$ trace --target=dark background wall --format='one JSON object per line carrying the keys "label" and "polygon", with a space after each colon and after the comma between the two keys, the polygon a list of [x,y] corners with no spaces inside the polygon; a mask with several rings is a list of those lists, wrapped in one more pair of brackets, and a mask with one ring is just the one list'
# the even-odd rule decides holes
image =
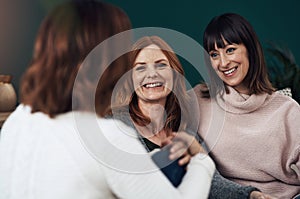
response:
{"label": "dark background wall", "polygon": [[[107,0],[107,1],[120,7],[131,17],[133,28],[142,27],[162,27],[176,30],[191,37],[202,44],[202,34],[205,27],[213,16],[226,12],[234,12],[242,15],[249,20],[254,27],[262,43],[265,44],[270,41],[283,44],[292,50],[296,59],[299,64],[300,58],[299,44],[300,26],[299,20],[300,18],[300,1],[294,0],[287,0],[283,1],[279,0],[253,0],[249,1],[229,0],[226,1],[222,0],[206,1],[196,0],[153,0],[149,1],[133,0]],[[30,60],[32,53],[34,39],[39,25],[46,13],[55,5],[65,1],[66,0],[24,0],[20,1],[14,0],[1,0],[0,7],[0,74],[9,74],[13,75],[13,83],[18,91],[20,77],[25,70]],[[193,85],[198,81],[187,71],[187,78],[190,79]]]}

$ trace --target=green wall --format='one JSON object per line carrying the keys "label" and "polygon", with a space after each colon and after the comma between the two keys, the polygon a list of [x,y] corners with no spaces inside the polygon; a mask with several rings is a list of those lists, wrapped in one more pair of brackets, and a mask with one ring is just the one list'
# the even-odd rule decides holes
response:
{"label": "green wall", "polygon": [[[149,1],[125,0],[106,0],[120,7],[131,17],[133,28],[142,27],[162,27],[176,30],[191,37],[202,44],[202,34],[206,25],[213,16],[226,12],[234,12],[242,15],[249,20],[254,27],[262,43],[265,44],[270,41],[277,42],[285,45],[291,49],[298,63],[300,62],[300,51],[298,50],[300,30],[300,25],[299,21],[300,17],[300,1],[294,0],[278,1],[280,0],[253,0],[249,1],[227,0],[202,1],[198,0],[183,1],[175,0],[153,0]],[[14,76],[13,85],[18,89],[19,80],[29,62],[32,52],[34,39],[40,22],[49,9],[64,0],[40,0],[30,1],[2,0],[0,4],[0,74],[11,74]],[[197,78],[193,76],[193,72],[187,71],[187,77],[193,85],[197,82]]]}

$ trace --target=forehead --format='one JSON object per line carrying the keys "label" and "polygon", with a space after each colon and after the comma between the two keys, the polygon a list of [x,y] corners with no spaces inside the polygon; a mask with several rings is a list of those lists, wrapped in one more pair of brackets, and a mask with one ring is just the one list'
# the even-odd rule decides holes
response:
{"label": "forehead", "polygon": [[153,44],[150,45],[142,49],[139,53],[135,60],[135,64],[137,62],[155,62],[155,61],[164,59],[164,60],[168,61],[167,57],[166,56],[163,52],[157,45]]}
{"label": "forehead", "polygon": [[221,48],[225,48],[226,45],[231,44],[239,44],[244,43],[241,37],[238,32],[234,31],[231,29],[226,29],[218,32],[213,32],[206,36],[206,49],[207,51],[216,50],[216,47]]}
{"label": "forehead", "polygon": [[222,39],[218,41],[216,41],[218,40],[214,41],[213,45],[214,47],[210,50],[216,50],[224,48],[228,45],[232,43],[227,42],[222,36]]}

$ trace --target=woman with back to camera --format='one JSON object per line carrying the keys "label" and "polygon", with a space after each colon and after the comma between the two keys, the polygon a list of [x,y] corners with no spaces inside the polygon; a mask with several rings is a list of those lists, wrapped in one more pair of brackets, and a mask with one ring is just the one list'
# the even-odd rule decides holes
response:
{"label": "woman with back to camera", "polygon": [[[117,95],[113,99],[116,107],[113,110],[113,117],[119,119],[130,126],[136,129],[140,136],[140,140],[148,151],[151,152],[156,149],[164,147],[164,141],[174,136],[176,140],[176,132],[180,131],[180,136],[185,136],[182,131],[186,131],[191,135],[195,136],[198,128],[197,110],[197,103],[191,103],[193,96],[188,96],[185,85],[184,70],[177,56],[172,48],[161,38],[157,36],[144,36],[136,41],[131,49],[129,66],[132,68],[125,79],[120,84],[120,88],[116,90]],[[213,179],[210,191],[209,198],[227,198],[236,199],[249,198],[253,199],[258,198],[264,195],[255,188],[250,186],[243,186],[225,179],[217,171]],[[178,163],[182,166],[189,161],[189,154],[185,154],[180,159]],[[179,182],[180,174],[173,181]]]}
{"label": "woman with back to camera", "polygon": [[[109,45],[100,53],[93,53],[100,63],[85,59],[96,46],[116,34],[131,29],[130,22],[126,14],[118,8],[109,4],[92,0],[81,1],[77,0],[56,7],[43,21],[40,28],[36,39],[32,61],[21,82],[21,103],[5,122],[1,131],[0,150],[0,198],[11,199],[30,199],[34,198],[43,199],[63,199],[138,198],[192,198],[197,199],[206,197],[214,170],[214,164],[210,158],[198,153],[189,163],[187,173],[181,184],[176,190],[155,165],[138,140],[122,132],[119,127],[127,131],[130,135],[136,133],[121,122],[101,118],[110,107],[110,100],[113,86],[126,70],[127,56],[122,56],[114,61],[104,73],[98,85],[98,72],[105,69],[108,56],[122,46],[127,45],[129,40],[125,38],[116,45]],[[95,140],[98,147],[111,147],[100,151],[101,159],[92,150],[89,144],[83,141],[84,136],[95,136],[91,133],[102,135],[103,140]],[[127,151],[139,153],[144,163],[122,158],[118,152],[128,155]],[[95,98],[99,103],[95,104],[90,95],[96,86]],[[125,165],[129,165],[131,170],[118,170]],[[195,188],[197,184],[209,184],[200,188]],[[94,128],[88,125],[96,123],[98,128]],[[99,117],[94,117],[94,106]],[[111,163],[116,163],[114,168]],[[111,160],[107,162],[102,160]]]}
{"label": "woman with back to camera", "polygon": [[[205,29],[203,40],[204,49],[209,53],[211,67],[208,67],[212,74],[216,73],[225,85],[225,91],[211,81],[210,90],[217,90],[216,94],[211,93],[209,98],[207,87],[199,84],[194,89],[198,96],[200,111],[204,117],[200,117],[200,123],[199,134],[204,138],[210,149],[212,157],[215,161],[218,169],[222,175],[229,179],[244,185],[251,185],[257,187],[263,192],[278,198],[294,198],[300,191],[300,125],[299,121],[300,115],[300,106],[291,98],[275,92],[268,78],[267,70],[261,45],[255,32],[249,22],[238,14],[226,13],[212,19]],[[214,132],[209,129],[219,121],[210,118],[215,114],[218,114],[216,110],[221,112],[225,111],[224,123],[217,139],[212,139]],[[210,112],[213,105],[218,107],[214,112]]]}

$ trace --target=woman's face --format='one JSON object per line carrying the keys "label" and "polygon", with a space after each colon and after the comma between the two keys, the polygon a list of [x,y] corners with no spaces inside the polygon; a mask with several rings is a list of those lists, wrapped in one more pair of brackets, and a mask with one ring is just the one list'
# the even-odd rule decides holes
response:
{"label": "woman's face", "polygon": [[215,50],[210,51],[209,53],[212,66],[220,78],[224,81],[226,85],[233,87],[240,93],[248,94],[249,90],[246,86],[244,80],[248,72],[249,66],[249,62],[247,50],[244,44],[228,44],[224,39],[223,41],[226,47],[222,48],[218,48],[215,43]]}
{"label": "woman's face", "polygon": [[152,44],[141,50],[135,60],[132,75],[133,82],[135,91],[138,97],[139,102],[141,100],[147,102],[153,102],[162,104],[165,104],[167,96],[169,95],[172,89],[173,85],[173,74],[172,69],[168,60],[164,53],[160,49],[157,45]]}

